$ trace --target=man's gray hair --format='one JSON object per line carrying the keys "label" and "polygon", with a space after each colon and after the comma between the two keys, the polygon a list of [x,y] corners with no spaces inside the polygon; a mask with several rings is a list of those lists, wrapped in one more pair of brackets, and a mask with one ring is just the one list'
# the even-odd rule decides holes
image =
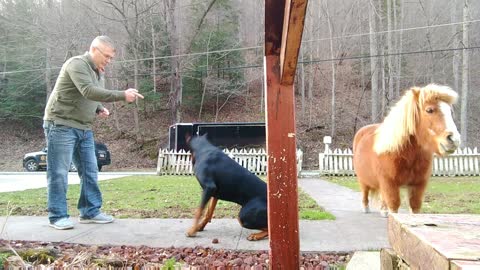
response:
{"label": "man's gray hair", "polygon": [[98,47],[99,44],[102,44],[111,48],[115,50],[115,47],[113,41],[110,37],[104,35],[102,36],[97,36],[92,42],[90,46],[90,50],[93,47]]}

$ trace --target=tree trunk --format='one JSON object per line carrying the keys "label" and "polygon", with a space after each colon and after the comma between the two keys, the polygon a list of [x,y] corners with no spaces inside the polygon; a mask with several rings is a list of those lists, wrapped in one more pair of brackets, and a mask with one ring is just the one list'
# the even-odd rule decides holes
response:
{"label": "tree trunk", "polygon": [[[312,121],[313,99],[313,84],[314,82],[313,77],[315,76],[315,72],[314,65],[310,63],[309,67],[308,82],[308,91],[307,96],[308,94],[308,99],[309,105],[308,103],[309,113],[309,118],[308,125],[309,129],[312,125]],[[310,52],[309,57],[311,63],[313,59],[313,52],[312,48],[313,46],[311,43],[310,48]]]}
{"label": "tree trunk", "polygon": [[[305,70],[304,63],[301,63],[299,67],[300,67],[301,88],[301,115],[303,119],[305,116],[305,75],[304,68]],[[301,58],[303,62],[304,52],[305,50],[301,48]]]}
{"label": "tree trunk", "polygon": [[50,48],[47,47],[46,49],[45,62],[45,76],[46,94],[46,101],[48,102],[49,97],[53,89],[52,90],[51,77],[50,56]]}
{"label": "tree trunk", "polygon": [[[362,92],[365,91],[365,86],[366,88],[365,81],[365,61],[363,56],[362,58],[361,57],[360,62],[361,80],[361,84]],[[362,55],[364,55],[365,52],[364,51],[363,43],[361,40],[360,45],[361,56]]]}
{"label": "tree trunk", "polygon": [[[468,109],[468,104],[469,78],[469,50],[465,48],[469,46],[469,32],[468,34],[469,27],[469,23],[463,23],[463,44],[464,48],[463,52],[462,75],[462,81],[461,104],[461,140],[464,147],[468,145],[468,128],[468,119],[467,115]],[[469,0],[465,0],[463,11],[463,21],[465,22],[469,21]]]}
{"label": "tree trunk", "polygon": [[175,13],[177,9],[176,0],[167,0],[164,2],[167,15],[167,29],[169,37],[169,42],[171,54],[175,56],[171,58],[171,78],[172,86],[170,94],[170,100],[171,120],[172,124],[181,121],[181,108],[182,92],[180,70],[180,59],[176,55],[180,55],[179,43],[179,39]]}
{"label": "tree trunk", "polygon": [[[382,95],[382,105],[381,110],[378,116],[382,116],[386,114],[385,113],[388,107],[390,102],[390,98],[388,95],[385,82],[386,82],[385,66],[385,57],[382,57],[381,62],[380,68],[381,70],[381,83],[382,89],[381,87]],[[385,47],[381,46],[381,55],[385,55]]]}
{"label": "tree trunk", "polygon": [[[152,12],[150,12],[151,16],[150,21],[150,25],[151,35],[152,43],[151,41],[152,47],[152,71],[153,87],[152,92],[155,93],[157,92],[156,85],[157,78],[156,77],[156,44],[155,31],[153,21],[153,16]],[[155,109],[155,104],[154,106],[154,111]],[[154,100],[154,104],[156,103]]]}
{"label": "tree trunk", "polygon": [[[202,112],[203,107],[204,99],[208,83],[209,71],[209,53],[208,55],[209,48],[212,32],[210,32],[208,41],[207,45],[206,64],[206,77],[205,82],[203,86],[203,90],[202,93],[200,106],[198,118],[200,121]],[[203,77],[202,78],[203,80]]]}
{"label": "tree trunk", "polygon": [[[385,64],[387,63],[385,55],[387,46],[385,45],[387,40],[384,35],[380,35],[377,41],[378,49],[382,59],[378,59],[379,79],[380,83],[381,90],[380,88],[381,95],[379,95],[381,98],[381,107],[377,115],[377,121],[382,120],[383,116],[385,112],[388,107],[388,103],[389,99],[386,86],[386,75],[385,73],[387,65]],[[385,30],[383,22],[383,18],[381,15],[380,11],[383,10],[383,0],[378,0],[377,9],[376,15],[378,16],[378,23],[376,26],[376,31],[381,32]]]}
{"label": "tree trunk", "polygon": [[[137,142],[141,142],[142,138],[140,131],[139,117],[138,106],[138,99],[136,99],[133,112],[134,116],[134,128]],[[136,44],[134,44],[134,55],[135,59],[134,64],[134,88],[137,89],[139,88],[138,81],[138,55],[137,51]]]}
{"label": "tree trunk", "polygon": [[378,68],[377,66],[378,60],[375,56],[377,55],[377,40],[375,32],[376,30],[376,22],[375,7],[373,1],[370,1],[369,10],[369,28],[370,36],[369,34],[370,42],[370,51],[371,59],[370,57],[371,80],[371,122],[377,122],[378,110]]}
{"label": "tree trunk", "polygon": [[[121,130],[118,117],[117,108],[117,102],[113,102],[113,114],[115,126],[117,131],[120,132]],[[114,89],[119,89],[119,86],[118,79],[114,79],[114,82],[111,83],[114,83]]]}
{"label": "tree trunk", "polygon": [[394,79],[393,56],[391,55],[394,51],[393,44],[392,30],[393,32],[392,13],[392,0],[386,0],[387,2],[387,51],[388,57],[387,55],[388,75],[388,104],[390,104],[390,102],[394,100],[394,96],[393,79]]}
{"label": "tree trunk", "polygon": [[[396,89],[396,95],[400,97],[401,85],[402,64],[403,56],[402,58],[403,46],[403,30],[399,32],[399,43],[397,49],[398,54],[397,59],[397,66],[396,71],[397,69],[396,76],[397,74]],[[399,15],[400,21],[400,29],[405,29],[404,28],[405,7],[405,3],[404,0],[399,0],[400,6],[400,17]]]}
{"label": "tree trunk", "polygon": [[[459,70],[460,65],[461,55],[459,50],[453,50],[452,61],[453,84],[453,86],[455,91],[459,91],[460,69]],[[459,48],[460,46],[460,42],[458,30],[458,26],[456,25],[452,25],[452,28],[453,48]],[[458,21],[457,14],[457,0],[451,0],[450,5],[451,3],[450,11],[451,9],[451,23],[455,23]]]}
{"label": "tree trunk", "polygon": [[336,131],[336,119],[335,106],[336,108],[335,99],[336,76],[336,63],[333,59],[335,59],[334,47],[333,42],[333,27],[331,18],[329,14],[328,8],[327,1],[324,1],[324,8],[325,14],[327,18],[328,23],[330,52],[330,58],[333,60],[329,63],[331,63],[331,119],[331,137],[335,137]]}

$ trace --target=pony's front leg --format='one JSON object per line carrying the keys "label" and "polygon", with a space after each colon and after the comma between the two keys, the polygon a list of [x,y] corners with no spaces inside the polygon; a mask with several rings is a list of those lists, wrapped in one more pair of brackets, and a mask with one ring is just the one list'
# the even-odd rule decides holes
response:
{"label": "pony's front leg", "polygon": [[369,190],[370,190],[368,186],[361,184],[362,195],[363,211],[365,213],[370,213],[369,202]]}
{"label": "pony's front leg", "polygon": [[386,218],[387,216],[388,218],[388,208],[384,200],[382,199],[381,198],[381,203],[380,214],[381,216]]}
{"label": "pony's front leg", "polygon": [[381,186],[381,194],[383,203],[381,204],[386,204],[389,213],[397,213],[400,206],[401,201],[400,196],[400,188],[397,186],[390,184],[385,184]]}
{"label": "pony's front leg", "polygon": [[419,213],[422,205],[424,193],[427,185],[427,181],[424,181],[424,183],[415,185],[413,186],[408,186],[408,192],[410,208],[410,212],[415,214]]}

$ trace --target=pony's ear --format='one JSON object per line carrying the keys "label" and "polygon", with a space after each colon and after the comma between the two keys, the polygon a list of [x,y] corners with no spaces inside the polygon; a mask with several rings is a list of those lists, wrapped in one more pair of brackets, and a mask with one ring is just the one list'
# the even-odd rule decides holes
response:
{"label": "pony's ear", "polygon": [[410,89],[413,95],[414,95],[417,100],[419,95],[420,95],[421,89],[422,88],[417,87],[413,87]]}
{"label": "pony's ear", "polygon": [[419,110],[420,103],[422,102],[421,99],[421,94],[422,88],[416,87],[414,86],[409,89],[411,94],[411,102],[412,106],[414,104],[418,105],[416,106]]}

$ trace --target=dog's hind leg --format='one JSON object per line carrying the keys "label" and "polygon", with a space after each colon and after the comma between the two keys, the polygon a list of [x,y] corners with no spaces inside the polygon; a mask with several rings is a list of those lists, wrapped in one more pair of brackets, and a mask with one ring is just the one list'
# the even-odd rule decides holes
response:
{"label": "dog's hind leg", "polygon": [[252,234],[247,237],[247,240],[254,241],[260,240],[268,237],[268,216],[267,203],[266,198],[255,198],[244,205],[240,211],[239,216],[239,221],[242,227],[249,229],[261,230],[261,232]]}
{"label": "dog's hind leg", "polygon": [[267,238],[268,238],[268,228],[263,228],[261,232],[255,233],[250,234],[247,238],[247,240],[252,241],[256,241],[261,240]]}
{"label": "dog's hind leg", "polygon": [[206,212],[203,218],[200,222],[198,226],[198,231],[203,231],[207,223],[211,222],[213,215],[218,199],[214,197],[212,197],[209,202],[209,204]]}

